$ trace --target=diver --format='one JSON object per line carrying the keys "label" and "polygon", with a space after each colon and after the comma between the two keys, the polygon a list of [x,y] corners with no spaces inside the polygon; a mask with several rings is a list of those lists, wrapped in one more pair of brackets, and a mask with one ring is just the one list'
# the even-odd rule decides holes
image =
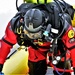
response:
{"label": "diver", "polygon": [[[17,8],[19,12],[11,19],[6,28],[5,34],[0,41],[1,46],[0,49],[0,71],[2,71],[3,65],[5,63],[7,55],[9,54],[11,48],[17,43],[22,46],[23,45],[29,48],[28,49],[29,54],[28,58],[29,74],[32,75],[45,75],[47,70],[47,63],[46,59],[47,57],[47,53],[50,52],[54,53],[54,57],[55,56],[58,54],[58,50],[56,49],[59,49],[61,54],[62,54],[64,50],[65,53],[65,50],[70,50],[71,54],[71,58],[73,67],[75,70],[75,57],[74,53],[75,51],[74,47],[75,45],[75,41],[72,39],[75,39],[75,37],[73,29],[71,23],[71,19],[73,18],[73,14],[74,12],[71,6],[68,7],[68,11],[67,8],[68,4],[67,3],[65,7],[64,1],[63,3],[62,3],[58,1],[53,1],[55,2],[48,0],[26,0],[27,3],[22,4],[19,8]],[[59,75],[58,72],[54,71],[54,73],[55,75]],[[66,71],[65,73],[64,71],[63,75],[67,75]],[[62,49],[61,51],[60,45],[61,43]],[[55,49],[57,50],[55,53]],[[12,37],[13,35],[13,39]],[[71,11],[73,12],[70,12]]]}

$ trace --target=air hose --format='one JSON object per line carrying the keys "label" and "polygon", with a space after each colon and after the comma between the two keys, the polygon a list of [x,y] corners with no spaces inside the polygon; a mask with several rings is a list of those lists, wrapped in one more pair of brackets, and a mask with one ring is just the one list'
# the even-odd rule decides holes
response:
{"label": "air hose", "polygon": [[18,4],[17,5],[18,1],[19,0],[16,0],[16,7],[17,11],[19,11]]}
{"label": "air hose", "polygon": [[64,69],[58,68],[51,63],[52,62],[47,63],[52,67],[53,67],[54,70],[56,71],[56,70],[60,72],[73,72],[73,70]]}

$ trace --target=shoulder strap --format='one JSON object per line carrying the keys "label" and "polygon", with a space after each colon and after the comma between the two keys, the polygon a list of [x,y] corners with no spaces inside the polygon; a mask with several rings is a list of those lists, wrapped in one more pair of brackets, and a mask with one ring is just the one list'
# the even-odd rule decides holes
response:
{"label": "shoulder strap", "polygon": [[13,17],[10,22],[11,23],[11,27],[14,33],[17,31],[15,29],[17,25],[15,24],[17,23],[20,16],[18,15],[14,17]]}
{"label": "shoulder strap", "polygon": [[51,14],[51,20],[52,22],[51,23],[53,28],[58,29],[60,27],[59,20],[59,15],[60,11],[57,5],[53,5],[52,7],[53,13],[49,13]]}
{"label": "shoulder strap", "polygon": [[19,10],[20,12],[24,12],[24,13],[28,10],[34,7],[36,4],[30,3],[24,3],[19,6]]}
{"label": "shoulder strap", "polygon": [[60,5],[61,5],[65,13],[69,14],[71,17],[71,19],[73,19],[74,13],[75,10],[74,10],[73,6],[69,4],[64,1],[61,2],[60,0]]}
{"label": "shoulder strap", "polygon": [[[16,16],[13,17],[10,22],[11,23],[11,27],[14,33],[18,34],[20,31],[22,27],[23,30],[24,26],[24,22],[22,22],[24,21],[20,22],[21,18],[23,21],[23,18],[22,13],[17,13]],[[18,29],[18,30],[17,31],[17,29]]]}
{"label": "shoulder strap", "polygon": [[59,13],[60,11],[56,8],[58,7],[54,6],[54,24],[56,29],[58,29],[60,27],[59,24]]}

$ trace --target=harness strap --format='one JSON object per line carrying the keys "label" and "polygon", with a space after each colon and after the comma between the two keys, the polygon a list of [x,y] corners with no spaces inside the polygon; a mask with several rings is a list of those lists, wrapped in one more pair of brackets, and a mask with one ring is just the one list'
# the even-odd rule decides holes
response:
{"label": "harness strap", "polygon": [[54,6],[54,21],[55,21],[54,25],[57,30],[60,26],[59,25],[59,12],[56,6]]}

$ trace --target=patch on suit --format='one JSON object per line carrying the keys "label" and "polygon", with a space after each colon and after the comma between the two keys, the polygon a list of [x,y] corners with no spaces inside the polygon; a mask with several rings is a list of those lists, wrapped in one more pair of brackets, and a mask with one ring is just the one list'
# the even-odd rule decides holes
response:
{"label": "patch on suit", "polygon": [[74,30],[69,30],[68,35],[69,38],[73,38],[74,36]]}
{"label": "patch on suit", "polygon": [[74,43],[75,42],[75,38],[71,38],[69,41],[70,43]]}

